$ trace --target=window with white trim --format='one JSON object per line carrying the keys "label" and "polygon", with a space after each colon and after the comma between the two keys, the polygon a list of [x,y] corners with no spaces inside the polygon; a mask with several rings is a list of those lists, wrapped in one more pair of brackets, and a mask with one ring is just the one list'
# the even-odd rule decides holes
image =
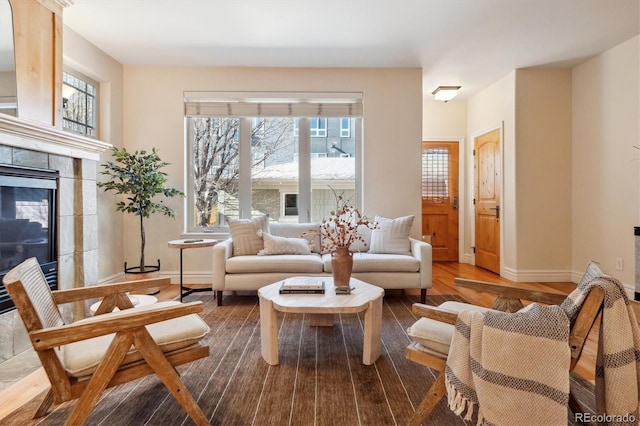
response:
{"label": "window with white trim", "polygon": [[323,117],[312,117],[311,120],[310,129],[310,133],[311,137],[327,137],[327,119]]}
{"label": "window with white trim", "polygon": [[[354,205],[358,205],[356,180],[360,147],[362,94],[328,94],[321,100],[314,100],[308,95],[270,93],[266,95],[189,92],[185,94],[185,121],[187,152],[187,168],[189,175],[187,193],[187,232],[226,232],[226,218],[247,218],[268,214],[271,222],[290,221],[306,222],[319,221],[336,208],[332,187]],[[340,141],[341,150],[348,152],[348,156],[339,155],[328,140],[331,134],[339,135],[341,123],[345,117],[350,123],[351,137]],[[326,138],[314,141],[313,124],[324,127]]]}
{"label": "window with white trim", "polygon": [[298,194],[292,193],[284,193],[283,196],[283,216],[298,216]]}
{"label": "window with white trim", "polygon": [[346,138],[350,137],[351,131],[351,120],[345,117],[344,117],[340,119],[340,137],[346,137]]}
{"label": "window with white trim", "polygon": [[90,79],[75,72],[71,72],[63,71],[62,93],[63,101],[63,129],[72,132],[95,138],[97,137],[97,108],[98,84]]}

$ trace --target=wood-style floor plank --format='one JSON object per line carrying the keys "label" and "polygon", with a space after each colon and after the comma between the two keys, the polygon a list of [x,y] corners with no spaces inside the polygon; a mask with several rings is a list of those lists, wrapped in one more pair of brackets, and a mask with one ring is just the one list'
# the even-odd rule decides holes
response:
{"label": "wood-style floor plank", "polygon": [[[376,386],[376,378],[360,370],[362,341],[342,341],[342,334],[316,327],[300,326],[300,321],[309,321],[306,317],[302,320],[291,318],[288,325],[293,328],[282,336],[291,336],[290,340],[280,342],[281,361],[297,362],[289,356],[301,360],[302,364],[297,367],[308,370],[317,369],[316,363],[344,363],[344,374],[339,377],[329,376],[319,373],[316,382],[308,381],[288,384],[309,393],[315,393],[317,389],[335,389],[301,401],[292,401],[291,413],[279,413],[279,420],[284,416],[291,416],[292,423],[306,422],[314,410],[322,411],[322,406],[351,404],[356,399],[364,401],[364,390],[353,388],[351,376],[358,375],[358,381]],[[550,283],[515,283],[469,264],[447,263],[433,263],[433,287],[428,293],[432,300],[439,295],[458,296],[470,303],[490,307],[495,296],[454,286],[454,277],[476,279],[511,286],[515,286],[567,294],[575,288],[575,284],[570,282]],[[205,398],[199,402],[205,414],[211,415],[214,423],[237,420],[238,414],[232,412],[235,398],[263,398],[257,412],[252,414],[256,420],[269,420],[268,408],[270,396],[284,385],[275,374],[270,374],[264,384],[264,393],[239,395],[239,388],[229,387],[226,396],[223,390],[216,390],[215,394],[223,394],[222,400],[212,401]],[[244,343],[237,346],[222,344],[218,347],[215,339],[211,339],[211,365],[206,366],[207,370],[237,381],[247,383],[254,377],[264,376],[264,370],[253,377],[250,372],[236,372],[236,378],[232,371],[215,371],[222,357],[246,357],[248,351],[256,354],[256,368],[270,368],[260,358],[258,329],[256,337],[242,336],[237,340]],[[41,368],[0,393],[0,420],[24,406],[33,404],[48,386]],[[213,316],[207,323],[214,324],[211,331],[212,335],[219,333],[228,336],[233,334],[224,316],[242,317],[257,324],[259,313],[255,299],[225,294],[225,298],[232,298],[234,310],[216,310],[213,297],[205,305],[203,316]],[[587,380],[593,381],[598,330],[594,329],[591,333],[576,371]],[[415,320],[404,312],[411,307],[395,305],[384,310],[383,327],[395,327],[403,331]],[[394,374],[403,375],[402,365],[406,360],[388,357],[389,350],[383,345],[403,346],[402,335],[398,330],[398,341],[383,342],[382,352],[386,355],[384,363],[379,365],[377,373],[382,377]],[[186,367],[179,369],[188,388],[206,389],[207,384],[199,382],[204,377]],[[316,339],[315,333],[329,333],[330,344],[318,349],[318,359],[304,356],[305,348],[310,349]],[[162,392],[162,385],[153,376],[130,385],[144,388],[151,398],[156,389]],[[395,406],[405,404],[417,405],[422,395],[408,395],[405,402],[395,394],[388,403]],[[172,285],[162,289],[158,296],[159,300],[173,300],[178,294],[178,285]],[[175,408],[156,413],[157,418],[185,417],[177,403]],[[345,344],[349,347],[349,359],[336,359],[335,354],[342,352]],[[419,290],[407,290],[409,294],[417,301],[419,297]],[[640,303],[633,302],[636,314],[640,319]],[[66,418],[63,414],[67,408],[61,407],[60,418]],[[343,419],[348,423],[355,423],[358,419]],[[253,342],[250,350],[245,347],[247,341]],[[109,413],[94,413],[107,418]],[[406,419],[389,419],[401,423]],[[425,380],[417,376],[414,380]],[[368,412],[361,415],[366,419]],[[273,370],[283,369],[282,365]]]}

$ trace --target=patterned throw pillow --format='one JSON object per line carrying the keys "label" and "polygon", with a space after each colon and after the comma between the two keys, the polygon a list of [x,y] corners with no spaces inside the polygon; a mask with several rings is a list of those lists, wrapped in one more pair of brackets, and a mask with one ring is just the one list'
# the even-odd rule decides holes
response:
{"label": "patterned throw pillow", "polygon": [[577,287],[585,286],[588,282],[597,277],[601,277],[607,275],[603,271],[598,263],[590,260],[579,282]]}
{"label": "patterned throw pillow", "polygon": [[378,224],[378,229],[371,230],[371,244],[369,250],[370,253],[390,254],[405,254],[410,253],[410,243],[409,236],[415,216],[411,215],[392,219],[376,216],[375,220]]}
{"label": "patterned throw pillow", "polygon": [[359,225],[357,228],[357,232],[361,235],[364,240],[365,241],[357,240],[350,245],[350,251],[355,252],[365,252],[369,251],[371,242],[372,229],[371,229],[365,225]]}
{"label": "patterned throw pillow", "polygon": [[258,231],[267,232],[269,231],[268,215],[264,215],[253,219],[227,219],[227,222],[233,243],[233,256],[248,255],[255,255],[264,248],[263,238],[258,235]]}
{"label": "patterned throw pillow", "polygon": [[258,252],[258,255],[278,255],[282,254],[303,255],[311,254],[309,240],[302,238],[289,238],[270,235],[271,234],[262,231],[262,235],[264,243],[264,248]]}

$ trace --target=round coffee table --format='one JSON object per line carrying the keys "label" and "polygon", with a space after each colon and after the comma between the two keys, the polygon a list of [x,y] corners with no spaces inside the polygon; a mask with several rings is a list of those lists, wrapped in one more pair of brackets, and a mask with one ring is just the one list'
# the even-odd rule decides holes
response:
{"label": "round coffee table", "polygon": [[[260,305],[261,349],[262,356],[269,365],[278,365],[278,338],[277,311],[284,312],[311,314],[311,326],[333,326],[333,314],[357,313],[364,311],[363,365],[371,365],[376,361],[381,351],[381,336],[383,289],[354,278],[349,282],[352,289],[351,294],[342,294],[336,295],[332,277],[318,277],[325,282],[325,294],[280,294],[279,291],[283,281],[279,281],[261,288],[258,292]],[[301,277],[294,277],[290,279],[298,279]]]}

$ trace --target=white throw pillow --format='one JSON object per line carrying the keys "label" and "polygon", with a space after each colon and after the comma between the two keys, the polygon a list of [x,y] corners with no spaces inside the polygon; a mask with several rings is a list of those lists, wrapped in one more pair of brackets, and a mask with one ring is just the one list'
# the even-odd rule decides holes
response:
{"label": "white throw pillow", "polygon": [[302,255],[306,255],[311,254],[309,241],[303,238],[290,238],[274,236],[262,231],[262,235],[264,244],[264,248],[258,252],[258,255],[277,255],[281,254]]}
{"label": "white throw pillow", "polygon": [[376,216],[375,220],[378,224],[378,228],[371,231],[371,244],[369,250],[370,253],[388,254],[405,254],[410,253],[410,243],[409,236],[415,216],[411,215],[392,219]]}
{"label": "white throw pillow", "polygon": [[264,215],[253,219],[227,219],[227,223],[229,227],[230,235],[233,241],[233,256],[248,255],[255,255],[264,248],[263,238],[258,235],[258,231],[267,232],[269,231],[268,215]]}
{"label": "white throw pillow", "polygon": [[359,225],[357,228],[357,232],[361,235],[364,240],[365,241],[357,240],[350,245],[350,251],[355,252],[365,252],[369,251],[371,242],[372,229],[365,225]]}

